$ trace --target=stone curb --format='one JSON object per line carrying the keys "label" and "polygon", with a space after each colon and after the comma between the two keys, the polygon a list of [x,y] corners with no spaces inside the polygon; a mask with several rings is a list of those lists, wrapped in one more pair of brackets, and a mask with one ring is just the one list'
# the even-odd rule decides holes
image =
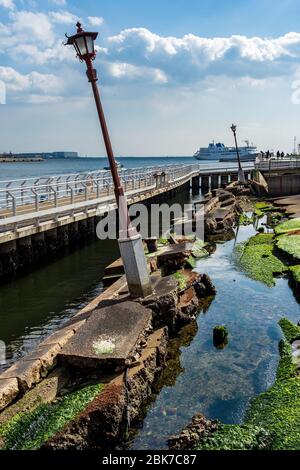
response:
{"label": "stone curb", "polygon": [[24,394],[40,381],[47,376],[50,371],[55,367],[57,361],[57,357],[63,347],[76,332],[86,321],[92,311],[103,301],[114,298],[118,293],[126,284],[126,278],[124,276],[94,299],[85,307],[77,313],[64,325],[60,329],[49,336],[44,340],[31,352],[23,358],[18,361],[9,368],[0,374],[0,411],[12,403],[20,394]]}

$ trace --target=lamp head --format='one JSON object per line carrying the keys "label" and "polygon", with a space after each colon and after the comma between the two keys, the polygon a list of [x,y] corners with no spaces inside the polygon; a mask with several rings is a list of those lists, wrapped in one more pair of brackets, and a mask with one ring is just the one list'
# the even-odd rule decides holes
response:
{"label": "lamp head", "polygon": [[88,32],[84,31],[80,22],[78,21],[76,25],[77,29],[77,33],[72,36],[66,36],[68,40],[64,45],[71,45],[75,48],[76,54],[80,61],[94,60],[96,56],[94,40],[95,41],[99,33],[95,32]]}

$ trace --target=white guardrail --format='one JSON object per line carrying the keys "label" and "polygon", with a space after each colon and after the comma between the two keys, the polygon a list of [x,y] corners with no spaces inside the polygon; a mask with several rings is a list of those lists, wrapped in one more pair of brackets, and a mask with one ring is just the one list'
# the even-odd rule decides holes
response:
{"label": "white guardrail", "polygon": [[259,170],[260,171],[266,171],[292,169],[300,169],[300,158],[278,159],[272,158],[274,159],[266,159],[255,162],[255,169]]}
{"label": "white guardrail", "polygon": [[[19,221],[30,218],[30,214],[45,213],[53,214],[61,212],[65,209],[70,211],[70,206],[83,207],[96,202],[107,201],[114,198],[114,190],[112,178],[109,171],[96,171],[84,173],[71,174],[5,181],[0,181],[0,227],[12,222],[11,218],[15,217]],[[126,193],[142,193],[157,186],[157,176],[163,172],[164,178],[160,181],[159,188],[164,188],[177,181],[186,177],[217,173],[229,173],[237,170],[237,165],[235,163],[223,165],[180,164],[122,170],[118,170]],[[253,164],[244,165],[246,170],[253,169]]]}

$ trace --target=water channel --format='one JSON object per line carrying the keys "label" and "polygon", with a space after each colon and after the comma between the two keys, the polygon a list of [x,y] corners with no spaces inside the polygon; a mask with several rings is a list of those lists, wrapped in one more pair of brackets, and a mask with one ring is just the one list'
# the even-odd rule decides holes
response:
{"label": "water channel", "polygon": [[[226,423],[242,423],[250,398],[271,387],[274,381],[279,358],[278,343],[282,336],[277,322],[283,315],[295,322],[299,320],[300,312],[298,303],[285,278],[276,279],[276,286],[271,288],[249,278],[237,268],[234,259],[235,244],[244,241],[257,232],[252,225],[238,228],[235,239],[217,244],[217,249],[210,257],[198,262],[197,271],[209,273],[217,289],[217,296],[199,312],[197,323],[184,328],[179,336],[173,339],[170,345],[168,366],[156,385],[156,389],[143,414],[132,430],[127,448],[138,449],[164,449],[168,438],[188,424],[194,414],[201,412],[208,418],[219,419]],[[117,246],[113,241],[94,241],[50,264],[0,287],[0,339],[7,344],[7,365],[33,348],[41,339],[59,326],[102,290],[101,280],[105,267],[116,258]],[[227,325],[230,333],[228,346],[221,350],[215,349],[212,339],[213,327],[221,324]]]}

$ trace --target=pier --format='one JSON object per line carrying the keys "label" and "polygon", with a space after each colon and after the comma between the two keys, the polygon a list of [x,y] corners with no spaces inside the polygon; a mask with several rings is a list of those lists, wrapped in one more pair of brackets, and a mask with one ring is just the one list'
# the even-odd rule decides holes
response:
{"label": "pier", "polygon": [[263,160],[255,164],[255,169],[259,171],[263,176],[268,186],[268,192],[270,196],[277,196],[275,197],[295,195],[299,194],[300,180],[300,158],[285,158],[274,160],[276,159]]}
{"label": "pier", "polygon": [[[96,223],[108,212],[116,210],[115,196],[110,172],[106,171],[62,175],[21,180],[0,181],[0,269],[2,277],[18,272],[19,268],[24,268],[53,256],[56,251],[73,244],[85,237],[94,236]],[[129,206],[136,203],[163,203],[183,190],[195,194],[225,186],[238,178],[237,168],[234,164],[218,168],[214,165],[186,164],[140,168],[120,171]],[[246,178],[250,178],[252,164],[245,167]]]}
{"label": "pier", "polygon": [[[116,209],[115,199],[111,176],[107,170],[98,172],[84,173],[51,177],[34,178],[25,180],[0,181],[0,244],[50,230],[76,222],[103,215],[108,209],[112,210]],[[207,167],[198,164],[190,165],[179,164],[169,166],[123,170],[119,172],[124,185],[129,205],[171,192],[188,184],[192,189],[194,193],[211,189],[215,189],[237,180],[237,168],[233,167],[216,168],[212,165]],[[252,167],[249,163],[245,169],[247,179],[249,179]]]}

